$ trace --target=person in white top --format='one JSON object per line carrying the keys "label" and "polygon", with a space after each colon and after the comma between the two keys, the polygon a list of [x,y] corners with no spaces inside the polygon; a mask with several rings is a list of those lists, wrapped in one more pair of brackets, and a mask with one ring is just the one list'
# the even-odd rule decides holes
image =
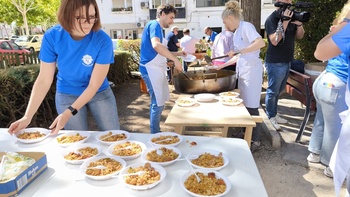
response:
{"label": "person in white top", "polygon": [[[232,32],[228,30],[224,30],[216,36],[212,46],[212,53],[211,58],[214,58],[226,55],[227,54],[231,51],[234,51],[233,32]],[[231,58],[229,57],[225,57],[227,58],[222,58],[214,60],[213,59],[213,64],[216,65],[221,65],[230,60]],[[231,70],[235,71],[236,69],[235,64],[233,64],[231,65],[226,67],[223,69]]]}
{"label": "person in white top", "polygon": [[[218,69],[221,69],[234,63],[237,62],[237,68],[236,68],[238,79],[238,87],[241,91],[240,96],[243,100],[244,104],[251,115],[259,115],[259,110],[261,93],[263,70],[262,61],[259,57],[260,49],[265,46],[265,43],[260,35],[251,23],[243,21],[240,7],[238,1],[230,1],[225,4],[225,9],[222,14],[223,24],[231,31],[235,30],[233,38],[234,46],[235,51],[231,51],[227,54],[232,58],[224,64],[218,65]],[[251,148],[253,152],[260,149],[260,134],[261,124],[257,124],[253,131]],[[233,55],[238,53],[238,55]]]}
{"label": "person in white top", "polygon": [[[195,44],[200,41],[200,39],[192,36],[190,34],[190,30],[188,28],[184,28],[183,31],[184,36],[180,41],[180,47],[183,49],[181,50],[187,53],[187,54],[191,54],[195,53],[196,47],[195,49]],[[187,67],[187,62],[183,61],[183,69],[186,73],[187,72],[188,66]]]}

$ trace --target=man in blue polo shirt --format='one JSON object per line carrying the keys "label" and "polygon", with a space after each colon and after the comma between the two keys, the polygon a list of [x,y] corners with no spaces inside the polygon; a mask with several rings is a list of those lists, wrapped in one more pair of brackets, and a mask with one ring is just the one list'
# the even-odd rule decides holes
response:
{"label": "man in blue polo shirt", "polygon": [[[339,192],[342,185],[346,177],[347,179],[347,197],[350,196],[350,139],[350,109],[339,114],[341,118],[343,123],[339,138],[332,155],[330,163],[330,166],[333,172],[334,184],[335,188],[336,196],[339,196]],[[334,30],[320,41],[317,46],[315,53],[315,57],[320,60],[325,61],[329,59],[342,53],[348,56],[347,60],[349,65],[350,49],[350,11],[339,26]],[[350,76],[347,83],[347,90],[345,98],[346,103],[350,108]],[[348,72],[350,75],[350,68],[348,68]]]}
{"label": "man in blue polo shirt", "polygon": [[209,36],[209,43],[211,44],[215,41],[215,37],[219,34],[218,33],[214,31],[209,27],[205,27],[204,29],[204,33],[208,36]]}
{"label": "man in blue polo shirt", "polygon": [[185,55],[187,54],[183,52],[170,52],[167,48],[166,43],[166,39],[164,38],[162,28],[168,28],[173,22],[177,11],[173,6],[166,4],[168,5],[162,5],[157,8],[157,19],[149,22],[145,27],[142,36],[140,54],[140,67],[139,67],[142,77],[146,84],[151,98],[150,113],[150,131],[152,134],[160,132],[160,122],[161,114],[164,108],[165,102],[169,100],[169,89],[166,77],[166,64],[167,58],[174,62],[176,70],[182,71],[182,67],[180,62],[176,56]]}

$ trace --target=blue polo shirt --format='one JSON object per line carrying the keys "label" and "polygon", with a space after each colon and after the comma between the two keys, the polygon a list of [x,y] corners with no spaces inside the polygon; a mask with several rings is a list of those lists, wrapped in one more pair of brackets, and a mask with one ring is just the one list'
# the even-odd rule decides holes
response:
{"label": "blue polo shirt", "polygon": [[[156,57],[158,53],[155,50],[152,45],[151,40],[154,37],[158,37],[160,40],[160,42],[163,42],[163,37],[162,28],[158,22],[159,21],[153,20],[146,24],[145,28],[144,28],[141,41],[140,52],[140,65],[144,65],[146,64],[152,60]],[[143,66],[139,66],[141,67],[139,69],[141,73],[147,73],[147,69]]]}
{"label": "blue polo shirt", "polygon": [[[332,38],[335,43],[344,54],[347,55],[347,60],[349,66],[350,61],[349,59],[350,53],[350,34],[349,36],[350,28],[350,23],[349,23],[343,28],[339,31],[339,32],[332,36]],[[350,79],[348,76],[348,87],[350,91]],[[350,75],[350,68],[348,68],[348,75]]]}
{"label": "blue polo shirt", "polygon": [[[49,29],[44,36],[39,57],[41,61],[49,63],[56,62],[58,70],[57,77],[57,83],[56,87],[58,92],[79,96],[88,87],[89,83],[95,63],[102,64],[110,64],[114,62],[114,58],[113,45],[110,37],[106,33],[101,30],[94,32],[92,31],[81,40],[73,40],[70,35],[60,24]],[[98,92],[103,91],[110,86],[106,77],[98,91]]]}
{"label": "blue polo shirt", "polygon": [[218,34],[214,31],[212,31],[212,34],[210,36],[210,41],[214,42],[215,40],[215,38]]}

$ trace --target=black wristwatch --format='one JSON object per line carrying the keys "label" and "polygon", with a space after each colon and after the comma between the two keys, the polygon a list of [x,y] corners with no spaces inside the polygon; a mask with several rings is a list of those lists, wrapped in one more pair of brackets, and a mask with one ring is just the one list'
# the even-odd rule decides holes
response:
{"label": "black wristwatch", "polygon": [[78,113],[77,109],[76,109],[71,106],[68,107],[68,108],[71,112],[73,116],[77,114]]}

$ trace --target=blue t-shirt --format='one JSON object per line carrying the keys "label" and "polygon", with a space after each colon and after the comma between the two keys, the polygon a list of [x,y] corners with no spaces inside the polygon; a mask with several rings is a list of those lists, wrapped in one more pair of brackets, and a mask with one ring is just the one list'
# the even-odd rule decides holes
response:
{"label": "blue t-shirt", "polygon": [[174,33],[174,31],[173,33],[172,31],[168,33],[166,37],[167,42],[168,40],[167,46],[169,51],[173,52],[177,52],[179,47],[175,44],[179,43],[178,39]]}
{"label": "blue t-shirt", "polygon": [[[106,33],[101,30],[94,32],[92,31],[81,40],[75,40],[71,38],[70,34],[59,25],[57,25],[49,29],[44,36],[39,57],[41,61],[49,63],[56,62],[58,70],[57,77],[57,91],[63,93],[79,96],[87,87],[89,83],[95,63],[102,64],[109,64],[114,62],[114,58],[113,45],[110,37]],[[99,92],[104,90],[110,86],[106,77],[98,91]]]}
{"label": "blue t-shirt", "polygon": [[214,31],[212,31],[212,33],[210,37],[210,41],[214,42],[215,40],[215,38],[218,34]]}
{"label": "blue t-shirt", "polygon": [[348,75],[348,56],[342,53],[342,54],[329,60],[328,61],[326,69],[327,72],[331,72],[345,83],[347,83]]}
{"label": "blue t-shirt", "polygon": [[[350,33],[349,35],[350,29],[350,23],[349,23],[343,28],[342,28],[339,32],[332,36],[332,38],[335,43],[343,53],[347,56],[347,61],[349,66],[350,60],[349,61],[350,51]],[[348,87],[350,90],[350,79],[348,76]],[[348,75],[350,75],[350,68],[348,68]]]}
{"label": "blue t-shirt", "polygon": [[[162,28],[158,22],[159,21],[153,20],[146,24],[145,28],[144,28],[141,41],[140,52],[140,63],[141,65],[145,65],[156,57],[158,53],[155,50],[152,45],[151,40],[154,36],[159,38],[161,43],[163,42],[163,37]],[[144,66],[140,66],[140,72],[143,73],[147,73],[146,69]]]}

